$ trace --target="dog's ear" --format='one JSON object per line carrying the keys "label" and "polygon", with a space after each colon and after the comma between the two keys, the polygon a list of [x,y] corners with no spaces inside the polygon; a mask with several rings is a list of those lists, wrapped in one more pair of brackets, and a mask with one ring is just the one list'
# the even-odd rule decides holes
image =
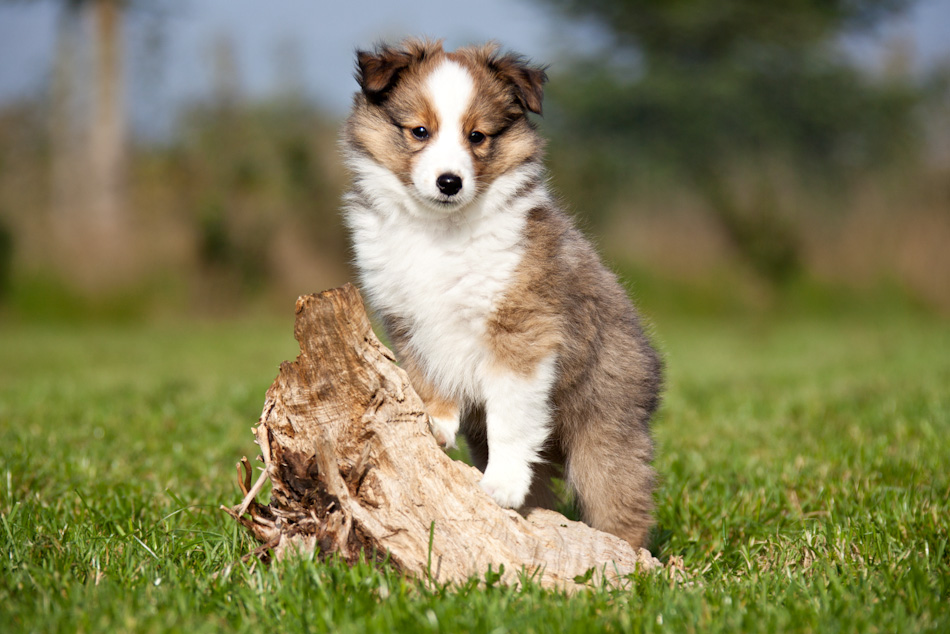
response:
{"label": "dog's ear", "polygon": [[530,64],[525,58],[519,55],[509,53],[499,57],[492,57],[488,63],[489,68],[501,79],[512,86],[515,100],[522,108],[537,114],[542,114],[543,84],[548,80],[544,68]]}
{"label": "dog's ear", "polygon": [[371,103],[379,103],[383,101],[395,85],[399,75],[412,61],[412,56],[406,51],[385,47],[381,47],[372,52],[357,50],[357,71],[356,78],[363,92]]}
{"label": "dog's ear", "polygon": [[373,52],[357,50],[357,67],[356,78],[364,94],[371,103],[377,104],[384,101],[395,86],[401,73],[413,63],[419,61],[441,50],[441,42],[434,43],[415,40],[408,40],[398,47],[379,45]]}

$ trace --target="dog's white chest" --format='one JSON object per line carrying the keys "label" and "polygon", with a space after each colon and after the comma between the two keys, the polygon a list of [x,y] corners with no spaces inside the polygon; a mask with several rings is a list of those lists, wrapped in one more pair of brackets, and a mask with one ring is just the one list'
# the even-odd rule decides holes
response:
{"label": "dog's white chest", "polygon": [[407,321],[410,328],[409,343],[425,365],[426,374],[447,393],[460,397],[478,398],[479,374],[486,361],[486,321],[509,286],[522,254],[520,238],[524,220],[520,214],[485,218],[470,224],[449,227],[395,217],[385,218],[374,214],[354,230],[354,245],[364,287],[379,310]]}

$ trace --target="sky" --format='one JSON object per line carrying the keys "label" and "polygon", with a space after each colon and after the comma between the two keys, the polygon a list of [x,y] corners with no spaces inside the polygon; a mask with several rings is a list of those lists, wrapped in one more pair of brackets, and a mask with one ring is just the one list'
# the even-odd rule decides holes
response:
{"label": "sky", "polygon": [[[603,30],[593,23],[564,19],[539,0],[440,0],[329,2],[322,0],[172,0],[142,2],[127,17],[123,35],[127,49],[125,72],[133,129],[146,134],[160,134],[171,128],[177,106],[211,94],[212,52],[216,42],[228,41],[234,52],[241,94],[263,96],[288,83],[295,83],[332,114],[339,115],[346,111],[356,84],[353,79],[354,51],[382,40],[392,41],[411,34],[445,39],[447,47],[493,39],[536,60],[554,66],[569,53],[595,51],[606,42]],[[24,98],[42,96],[47,92],[52,68],[59,3],[54,0],[30,2],[11,0],[0,4],[0,105]],[[887,43],[898,38],[909,44],[915,66],[922,70],[950,56],[950,0],[920,0],[910,14],[885,25],[877,35],[845,41],[845,49],[860,62],[872,68],[881,63]]]}

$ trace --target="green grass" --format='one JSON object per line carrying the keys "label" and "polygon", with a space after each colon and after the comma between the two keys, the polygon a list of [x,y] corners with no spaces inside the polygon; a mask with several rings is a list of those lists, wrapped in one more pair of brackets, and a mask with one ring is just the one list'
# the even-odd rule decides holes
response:
{"label": "green grass", "polygon": [[474,581],[457,588],[435,588],[403,579],[388,569],[299,560],[268,567],[234,563],[255,545],[216,507],[238,502],[234,465],[241,455],[256,455],[249,428],[255,422],[279,361],[295,356],[290,323],[85,326],[5,324],[0,329],[0,630],[5,631],[419,631],[925,631],[950,631],[950,325],[932,318],[883,308],[838,317],[781,313],[755,318],[656,318],[658,339],[668,361],[668,390],[655,430],[661,475],[653,550],[661,559],[681,558],[690,580],[674,584],[664,575],[639,577],[623,592],[595,588],[571,597],[532,586],[517,589]]}

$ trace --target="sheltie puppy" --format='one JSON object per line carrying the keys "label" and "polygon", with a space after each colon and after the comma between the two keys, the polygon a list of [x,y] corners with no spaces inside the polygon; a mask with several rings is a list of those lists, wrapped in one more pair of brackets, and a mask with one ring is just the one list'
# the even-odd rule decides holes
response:
{"label": "sheltie puppy", "polygon": [[351,233],[362,289],[388,332],[398,358],[428,408],[431,428],[440,444],[453,446],[457,432],[464,433],[475,465],[484,473],[480,486],[503,507],[552,506],[551,476],[562,476],[573,492],[585,523],[620,536],[636,548],[643,545],[652,522],[654,478],[649,421],[658,404],[662,368],[625,291],[548,191],[542,153],[543,143],[528,115],[541,113],[545,71],[515,54],[501,54],[494,44],[445,52],[441,44],[409,39],[399,45],[357,52],[358,93],[343,133],[344,154],[354,182],[345,197],[345,219]]}

